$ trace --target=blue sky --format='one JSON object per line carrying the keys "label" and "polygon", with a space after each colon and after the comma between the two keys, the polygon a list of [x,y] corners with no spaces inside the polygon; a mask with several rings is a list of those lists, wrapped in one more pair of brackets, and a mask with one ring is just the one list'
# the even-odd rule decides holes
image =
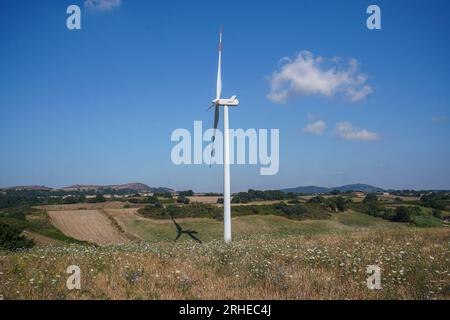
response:
{"label": "blue sky", "polygon": [[[56,187],[74,184],[107,184],[139,181],[154,186],[166,186],[178,189],[192,188],[197,191],[221,191],[222,167],[206,165],[174,165],[170,159],[172,131],[177,128],[193,129],[193,120],[203,120],[205,126],[212,125],[212,112],[205,111],[215,94],[218,31],[220,23],[224,25],[223,76],[223,96],[238,95],[242,105],[230,111],[230,127],[235,128],[280,128],[280,169],[277,175],[261,176],[256,165],[232,166],[232,192],[253,188],[265,189],[309,185],[333,186],[361,182],[388,188],[450,188],[450,150],[448,143],[450,128],[450,26],[448,1],[163,1],[114,0],[111,7],[91,8],[83,1],[30,1],[2,0],[0,7],[0,186],[42,184]],[[71,3],[81,6],[82,29],[69,31],[66,27],[66,9]],[[372,3],[381,7],[381,30],[368,30],[366,9]],[[273,90],[279,93],[286,89],[286,99],[273,99]],[[296,72],[312,77],[295,84]],[[335,69],[337,76],[329,76],[330,67]],[[276,82],[274,74],[282,75]]]}

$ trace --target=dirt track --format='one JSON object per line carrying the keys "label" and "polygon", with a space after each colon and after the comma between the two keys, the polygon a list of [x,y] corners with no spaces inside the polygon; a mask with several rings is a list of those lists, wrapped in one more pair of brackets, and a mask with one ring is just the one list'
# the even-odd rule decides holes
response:
{"label": "dirt track", "polygon": [[52,223],[66,235],[77,239],[92,242],[101,245],[107,245],[124,243],[129,242],[129,239],[117,229],[105,215],[97,210],[65,210],[61,211],[48,211]]}

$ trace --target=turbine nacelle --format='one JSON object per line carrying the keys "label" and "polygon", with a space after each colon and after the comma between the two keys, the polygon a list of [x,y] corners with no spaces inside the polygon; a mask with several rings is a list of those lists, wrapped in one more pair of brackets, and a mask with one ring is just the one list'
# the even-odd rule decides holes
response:
{"label": "turbine nacelle", "polygon": [[228,99],[224,99],[218,98],[220,99],[215,99],[211,102],[215,105],[218,106],[225,106],[223,105],[232,106],[237,106],[239,103],[239,101],[235,95]]}

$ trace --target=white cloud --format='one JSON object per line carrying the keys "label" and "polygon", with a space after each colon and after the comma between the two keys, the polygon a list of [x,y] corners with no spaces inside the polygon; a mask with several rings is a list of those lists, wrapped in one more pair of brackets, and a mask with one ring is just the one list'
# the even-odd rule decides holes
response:
{"label": "white cloud", "polygon": [[445,116],[433,116],[432,118],[432,122],[436,124],[440,124],[449,122],[448,121],[448,118]]}
{"label": "white cloud", "polygon": [[93,10],[102,11],[108,11],[120,6],[121,4],[121,0],[87,0],[84,2],[84,6],[89,9]]}
{"label": "white cloud", "polygon": [[324,121],[320,120],[317,121],[309,124],[301,130],[304,131],[302,132],[318,135],[322,135],[326,128],[326,124]]}
{"label": "white cloud", "polygon": [[286,102],[291,96],[320,95],[328,97],[339,95],[344,97],[353,102],[357,102],[364,99],[373,92],[372,87],[366,83],[368,79],[366,75],[358,71],[359,67],[358,63],[356,59],[350,59],[347,64],[342,64],[339,58],[325,59],[308,51],[301,51],[294,60],[285,57],[280,60],[281,65],[272,75],[270,79],[271,90],[267,97],[272,101],[281,103]]}
{"label": "white cloud", "polygon": [[341,122],[336,125],[336,128],[334,132],[337,137],[341,139],[348,140],[374,141],[379,140],[379,136],[377,133],[373,132],[363,129],[354,128],[350,122]]}

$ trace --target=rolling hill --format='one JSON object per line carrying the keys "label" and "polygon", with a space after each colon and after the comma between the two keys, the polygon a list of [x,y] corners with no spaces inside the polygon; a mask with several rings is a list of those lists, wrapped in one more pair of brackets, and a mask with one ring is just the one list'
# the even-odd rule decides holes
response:
{"label": "rolling hill", "polygon": [[150,191],[150,187],[147,185],[140,183],[127,183],[129,184],[113,185],[83,185],[79,184],[61,188],[60,190],[67,191],[96,191],[108,189],[115,190],[133,190],[141,192],[145,192]]}
{"label": "rolling hill", "polygon": [[350,185],[345,185],[331,188],[314,186],[302,186],[294,188],[288,188],[280,190],[287,193],[291,192],[299,194],[314,194],[327,193],[336,190],[341,192],[356,191],[360,191],[368,193],[375,192],[381,192],[384,190],[381,188],[365,184],[348,184]]}
{"label": "rolling hill", "polygon": [[6,190],[21,191],[49,191],[53,190],[52,188],[42,185],[43,186],[33,185],[26,185],[24,186],[15,186],[3,188],[0,187],[0,189]]}
{"label": "rolling hill", "polygon": [[145,184],[141,183],[126,183],[128,184],[108,185],[81,185],[79,184],[61,188],[60,190],[65,191],[99,191],[111,189],[111,190],[118,191],[128,190],[136,192],[173,192],[173,190],[169,188],[157,187],[151,187]]}

